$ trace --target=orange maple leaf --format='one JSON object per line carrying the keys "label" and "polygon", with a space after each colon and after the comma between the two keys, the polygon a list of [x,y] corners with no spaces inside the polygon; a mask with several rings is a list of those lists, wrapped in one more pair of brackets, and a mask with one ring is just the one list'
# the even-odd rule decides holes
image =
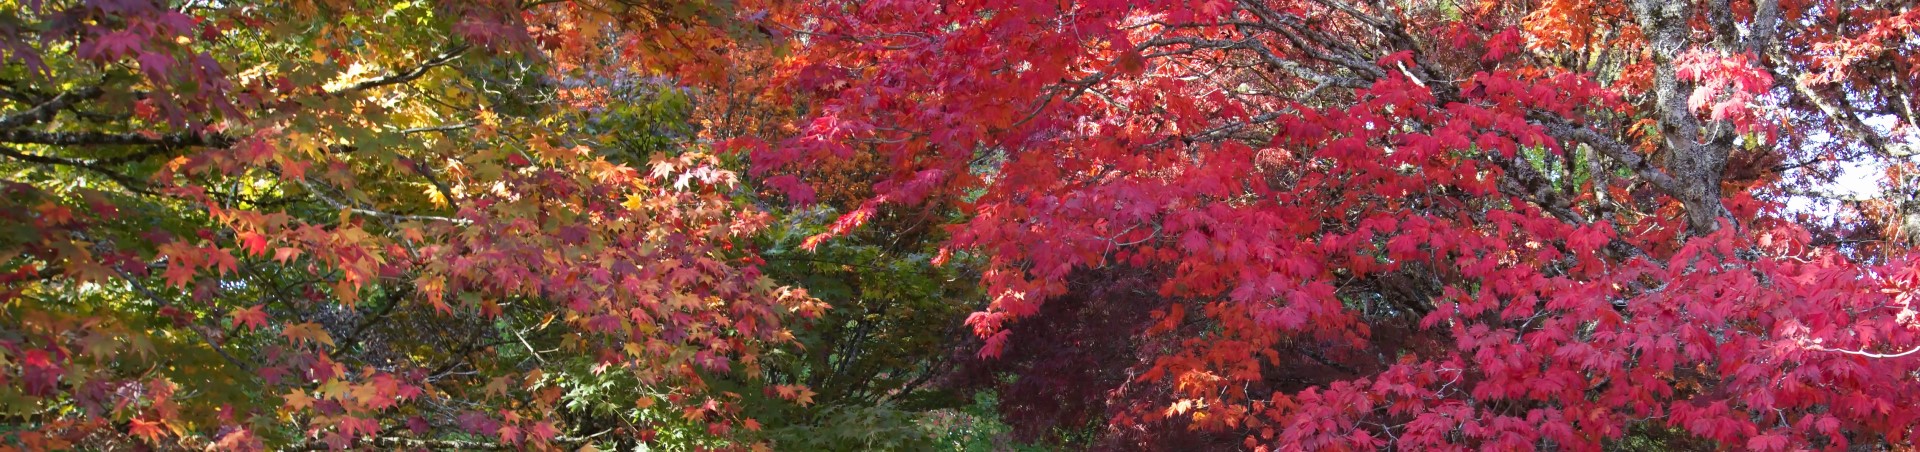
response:
{"label": "orange maple leaf", "polygon": [[133,436],[140,437],[150,442],[157,443],[167,435],[165,430],[160,422],[151,421],[135,418],[129,420],[128,433]]}
{"label": "orange maple leaf", "polygon": [[300,324],[285,326],[282,332],[283,336],[296,343],[315,342],[323,344],[330,347],[336,344],[326,330],[317,323],[308,322]]}

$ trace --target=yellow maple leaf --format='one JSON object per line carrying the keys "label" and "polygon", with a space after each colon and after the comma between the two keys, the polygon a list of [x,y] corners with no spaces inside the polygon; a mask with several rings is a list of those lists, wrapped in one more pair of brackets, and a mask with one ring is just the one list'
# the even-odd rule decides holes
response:
{"label": "yellow maple leaf", "polygon": [[348,384],[344,381],[337,379],[333,379],[321,385],[319,391],[322,397],[338,400],[344,399],[349,390]]}
{"label": "yellow maple leaf", "polygon": [[331,347],[336,344],[326,330],[317,323],[308,322],[300,324],[287,326],[282,330],[282,335],[295,343],[308,342],[316,342]]}
{"label": "yellow maple leaf", "polygon": [[630,194],[626,196],[626,200],[621,205],[632,211],[640,211],[644,206],[644,199],[636,194]]}

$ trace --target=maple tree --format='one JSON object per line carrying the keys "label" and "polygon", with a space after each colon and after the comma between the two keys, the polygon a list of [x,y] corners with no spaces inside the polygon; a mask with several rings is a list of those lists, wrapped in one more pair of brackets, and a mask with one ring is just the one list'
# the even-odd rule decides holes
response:
{"label": "maple tree", "polygon": [[[1920,347],[1912,302],[1920,277],[1911,250],[1920,234],[1915,97],[1919,12],[1906,2],[1795,0],[1446,0],[914,1],[302,1],[0,0],[0,401],[0,449],[584,448],[646,445],[675,449],[1008,447],[998,430],[1047,446],[1110,449],[1783,449],[1906,446],[1915,432]],[[1007,424],[974,420],[979,405],[995,404]]]}
{"label": "maple tree", "polygon": [[[991,306],[968,319],[987,358],[1000,357],[1033,398],[1071,392],[1082,406],[1008,400],[1009,413],[1070,424],[1096,415],[1105,447],[1299,449],[1595,449],[1634,435],[1665,444],[1767,450],[1909,443],[1917,423],[1914,295],[1920,276],[1910,254],[1916,70],[1916,10],[1908,3],[1793,0],[1552,0],[1519,2],[1288,0],[1112,1],[914,1],[805,3],[789,30],[804,41],[779,76],[809,112],[792,135],[742,142],[759,180],[806,204],[821,163],[865,158],[887,163],[868,180],[875,190],[808,245],[857,230],[883,208],[962,199],[970,217],[953,225],[946,252],[981,256]],[[1832,182],[1858,167],[1886,170],[1879,196],[1833,192]],[[1075,366],[1098,366],[1098,380],[1059,378]],[[1036,415],[1020,406],[1075,410]]]}
{"label": "maple tree", "polygon": [[[726,48],[753,40],[768,5],[661,2],[451,2],[403,1],[177,2],[93,0],[0,2],[0,215],[6,218],[0,258],[0,448],[30,450],[143,446],[161,448],[542,448],[649,442],[662,428],[702,432],[721,438],[744,423],[738,396],[708,388],[715,376],[758,375],[762,350],[794,340],[786,322],[817,315],[826,307],[800,289],[777,285],[763,274],[748,247],[771,218],[735,202],[740,180],[689,128],[683,92],[727,70]],[[591,402],[614,393],[622,397],[617,415],[595,412]]]}

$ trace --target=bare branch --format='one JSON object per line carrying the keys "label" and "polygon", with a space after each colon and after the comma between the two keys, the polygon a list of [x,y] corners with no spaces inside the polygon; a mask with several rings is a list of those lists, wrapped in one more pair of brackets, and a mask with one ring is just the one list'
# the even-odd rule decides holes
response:
{"label": "bare branch", "polygon": [[1828,348],[1823,346],[1815,345],[1809,349],[1820,351],[1833,352],[1872,358],[1897,358],[1912,355],[1920,352],[1920,347],[1916,347],[1902,352],[1892,353],[1877,353],[1854,350]]}

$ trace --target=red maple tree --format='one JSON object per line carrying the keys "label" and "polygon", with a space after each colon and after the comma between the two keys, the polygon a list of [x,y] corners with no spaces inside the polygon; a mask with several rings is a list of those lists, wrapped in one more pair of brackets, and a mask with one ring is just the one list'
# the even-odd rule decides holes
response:
{"label": "red maple tree", "polygon": [[[993,303],[968,321],[984,342],[981,355],[1029,360],[1010,368],[1051,368],[1035,361],[1095,350],[1129,378],[1101,381],[1107,445],[1146,448],[1193,428],[1224,444],[1257,449],[1591,449],[1649,428],[1685,440],[1760,450],[1907,443],[1920,415],[1908,401],[1919,393],[1913,297],[1920,275],[1907,252],[1915,206],[1897,177],[1885,196],[1865,199],[1823,191],[1848,166],[1888,167],[1896,176],[1913,172],[1918,10],[1899,2],[1576,0],[1506,2],[1294,0],[1108,1],[906,1],[807,4],[799,55],[780,75],[812,113],[797,133],[752,153],[756,174],[805,198],[805,167],[861,156],[890,162],[867,199],[818,240],[858,227],[884,205],[967,199],[971,219],[954,226],[949,251],[986,258]],[[1788,203],[1845,197],[1820,216]],[[1075,348],[1075,339],[1122,346],[1033,353],[1022,349]],[[1088,385],[1036,375],[1017,384]]]}

